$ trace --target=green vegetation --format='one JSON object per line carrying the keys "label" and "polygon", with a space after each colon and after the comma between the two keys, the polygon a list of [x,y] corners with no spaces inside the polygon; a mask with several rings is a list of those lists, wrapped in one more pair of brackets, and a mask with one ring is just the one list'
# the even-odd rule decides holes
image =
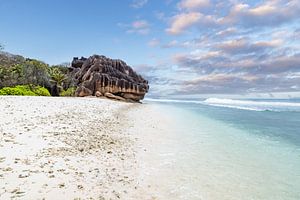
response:
{"label": "green vegetation", "polygon": [[68,89],[61,92],[60,95],[61,96],[71,96],[69,97],[74,96],[75,96],[76,87],[72,87],[68,88]]}
{"label": "green vegetation", "polygon": [[31,87],[31,90],[38,96],[51,96],[49,91],[45,88],[40,86],[33,86],[35,87]]}
{"label": "green vegetation", "polygon": [[50,79],[51,77],[50,82],[56,85],[56,86],[59,90],[60,91],[64,90],[63,89],[63,84],[66,79],[66,77],[59,68],[54,67],[49,69]]}
{"label": "green vegetation", "polygon": [[25,85],[29,84],[38,85],[45,87],[50,86],[48,71],[49,66],[46,64],[40,61],[28,59],[24,61],[26,62],[14,64],[7,66],[1,66],[1,62],[0,65],[0,88],[5,87],[9,87],[17,85]]}
{"label": "green vegetation", "polygon": [[49,91],[45,88],[40,86],[26,85],[18,85],[14,87],[5,87],[1,89],[0,90],[0,95],[11,95],[28,96],[50,96],[50,95]]}
{"label": "green vegetation", "polygon": [[1,92],[0,95],[31,95],[48,96],[49,92],[53,96],[59,96],[60,94],[64,96],[72,96],[75,89],[75,85],[72,72],[69,72],[68,65],[70,64],[66,63],[59,65],[51,66],[41,61],[34,59],[25,59],[24,57],[20,56],[13,55],[5,52],[0,52],[0,88]]}

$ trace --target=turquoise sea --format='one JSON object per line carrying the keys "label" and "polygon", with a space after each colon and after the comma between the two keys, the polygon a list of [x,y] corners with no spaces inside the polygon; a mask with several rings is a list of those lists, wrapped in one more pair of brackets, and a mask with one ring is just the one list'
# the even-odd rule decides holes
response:
{"label": "turquoise sea", "polygon": [[287,200],[291,199],[300,200],[300,100],[292,100],[267,99],[259,100],[240,100],[211,98],[196,101],[186,100],[163,100],[151,99],[145,100],[145,104],[154,104],[174,118],[171,137],[164,141],[160,151],[159,159],[162,176],[167,177],[164,184],[169,186],[166,188],[167,196],[177,199],[254,199]]}

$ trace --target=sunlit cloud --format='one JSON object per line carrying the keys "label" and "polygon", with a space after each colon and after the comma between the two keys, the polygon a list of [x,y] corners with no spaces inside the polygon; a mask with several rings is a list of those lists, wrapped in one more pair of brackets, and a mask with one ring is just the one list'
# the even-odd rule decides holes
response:
{"label": "sunlit cloud", "polygon": [[222,19],[222,23],[227,23],[238,24],[242,26],[277,26],[280,24],[286,23],[300,18],[299,11],[300,13],[300,1],[296,0],[285,1],[277,0],[276,1],[272,0],[268,0],[254,7],[244,3],[238,3],[233,6],[230,11],[229,14]]}
{"label": "sunlit cloud", "polygon": [[210,0],[183,0],[178,3],[179,10],[180,9],[190,10],[191,11],[200,9],[205,8],[209,6],[210,6]]}
{"label": "sunlit cloud", "polygon": [[172,18],[170,26],[167,30],[166,28],[167,33],[174,35],[178,35],[183,33],[187,31],[190,27],[192,27],[196,25],[209,26],[217,25],[215,17],[211,15],[205,15],[199,12],[190,12],[188,13],[184,13],[176,15]]}

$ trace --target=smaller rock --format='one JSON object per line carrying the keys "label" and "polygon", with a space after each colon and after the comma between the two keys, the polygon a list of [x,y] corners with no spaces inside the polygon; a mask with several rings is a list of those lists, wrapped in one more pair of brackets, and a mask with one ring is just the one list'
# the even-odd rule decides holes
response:
{"label": "smaller rock", "polygon": [[79,189],[83,189],[83,186],[81,185],[77,185],[78,190]]}
{"label": "smaller rock", "polygon": [[21,189],[17,188],[13,190],[12,189],[11,193],[15,193],[19,191]]}
{"label": "smaller rock", "polygon": [[26,178],[30,175],[28,174],[21,174],[17,177],[22,178]]}
{"label": "smaller rock", "polygon": [[14,170],[10,167],[6,167],[8,168],[4,168],[3,171],[10,171]]}
{"label": "smaller rock", "polygon": [[76,92],[77,93],[79,97],[91,96],[92,95],[92,91],[84,87],[81,87],[77,89]]}
{"label": "smaller rock", "polygon": [[105,93],[105,96],[109,98],[118,100],[122,101],[126,101],[126,99],[122,97],[114,95],[111,93],[107,93],[109,92]]}
{"label": "smaller rock", "polygon": [[100,97],[103,96],[101,92],[97,91],[95,94],[96,97]]}
{"label": "smaller rock", "polygon": [[0,157],[0,163],[5,161],[6,157]]}

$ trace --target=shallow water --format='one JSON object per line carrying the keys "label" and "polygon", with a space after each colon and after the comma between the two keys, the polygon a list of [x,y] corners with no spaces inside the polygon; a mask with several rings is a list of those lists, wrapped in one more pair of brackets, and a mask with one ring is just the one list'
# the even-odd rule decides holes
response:
{"label": "shallow water", "polygon": [[168,131],[159,141],[160,145],[155,150],[157,156],[153,155],[153,169],[150,173],[162,177],[160,181],[161,189],[165,191],[165,196],[174,199],[287,199],[300,199],[300,113],[296,110],[269,111],[261,111],[195,103],[168,102],[168,103],[149,102],[148,105],[155,105],[167,115],[172,116],[172,125],[169,126]]}

